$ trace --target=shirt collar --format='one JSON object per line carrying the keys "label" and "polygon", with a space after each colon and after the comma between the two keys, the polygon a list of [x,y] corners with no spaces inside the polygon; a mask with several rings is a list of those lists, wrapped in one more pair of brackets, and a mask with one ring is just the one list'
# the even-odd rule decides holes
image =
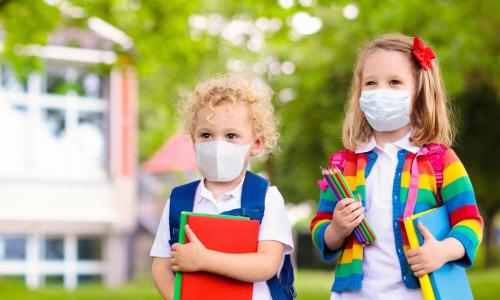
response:
{"label": "shirt collar", "polygon": [[[410,142],[410,138],[413,132],[411,131],[408,133],[400,139],[392,143],[394,145],[400,148],[408,151],[412,153],[416,153],[419,151],[420,147],[417,146]],[[375,139],[373,135],[372,135],[367,143],[364,144],[357,148],[356,148],[355,152],[356,154],[369,152],[378,147],[380,148],[377,144]]]}
{"label": "shirt collar", "polygon": [[373,135],[372,135],[367,143],[364,144],[356,148],[355,152],[356,154],[369,152],[370,151],[374,149],[377,146],[376,141]]}
{"label": "shirt collar", "polygon": [[[240,183],[233,189],[221,195],[220,199],[229,199],[234,198],[241,197],[242,187],[245,177],[243,177]],[[200,192],[200,196],[201,196],[198,201],[200,202],[204,200],[202,199],[207,199],[211,201],[215,201],[217,199],[214,199],[212,192],[207,189],[204,183],[206,178],[202,178],[199,185]]]}
{"label": "shirt collar", "polygon": [[416,153],[420,150],[420,147],[417,146],[410,142],[410,138],[413,132],[411,130],[410,132],[399,140],[392,144],[400,148],[408,151],[415,154]]}

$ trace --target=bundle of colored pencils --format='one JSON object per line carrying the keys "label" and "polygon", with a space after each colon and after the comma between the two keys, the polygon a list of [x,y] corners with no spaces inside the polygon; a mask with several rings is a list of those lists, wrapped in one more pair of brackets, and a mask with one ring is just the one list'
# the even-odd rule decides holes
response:
{"label": "bundle of colored pencils", "polygon": [[[351,198],[357,202],[361,200],[353,194],[349,188],[343,175],[339,169],[335,166],[334,166],[327,169],[320,167],[323,176],[334,195],[337,199],[339,201],[345,198]],[[354,233],[357,240],[363,245],[368,245],[375,241],[376,237],[367,220],[365,215],[362,221],[354,230]]]}

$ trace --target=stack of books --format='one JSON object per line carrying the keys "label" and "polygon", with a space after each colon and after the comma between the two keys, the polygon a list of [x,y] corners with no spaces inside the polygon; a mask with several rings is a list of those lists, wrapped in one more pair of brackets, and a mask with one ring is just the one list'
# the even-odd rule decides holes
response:
{"label": "stack of books", "polygon": [[[180,223],[179,243],[184,244],[189,242],[184,229],[187,223],[198,238],[206,248],[226,253],[250,253],[257,252],[259,227],[259,222],[246,217],[186,212],[182,212]],[[251,300],[253,291],[253,283],[240,281],[226,277],[211,273],[203,272],[177,272],[175,277],[174,296],[174,300],[194,300],[198,299],[211,300],[229,299],[240,300]]]}

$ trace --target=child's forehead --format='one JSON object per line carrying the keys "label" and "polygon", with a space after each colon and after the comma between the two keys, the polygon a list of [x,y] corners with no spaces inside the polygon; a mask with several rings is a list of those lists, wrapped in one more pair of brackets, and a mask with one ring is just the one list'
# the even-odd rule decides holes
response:
{"label": "child's forehead", "polygon": [[203,124],[212,123],[210,124],[219,123],[235,122],[242,123],[247,123],[251,124],[251,118],[249,118],[249,104],[239,101],[222,101],[212,105],[208,104],[201,106],[196,115],[196,124],[202,123]]}
{"label": "child's forehead", "polygon": [[363,62],[362,71],[363,76],[367,76],[374,75],[387,72],[394,73],[401,73],[414,72],[413,68],[411,58],[403,52],[391,50],[377,49],[367,55]]}
{"label": "child's forehead", "polygon": [[234,101],[226,100],[219,101],[215,103],[208,103],[202,104],[198,110],[198,113],[202,112],[203,113],[213,113],[215,112],[220,113],[222,112],[231,114],[236,113],[244,113],[248,112],[249,108],[248,104],[241,101],[235,99]]}
{"label": "child's forehead", "polygon": [[409,55],[400,51],[380,49],[376,49],[369,53],[368,53],[364,61],[365,67],[370,64],[379,63],[390,64],[407,63],[411,63],[411,59]]}

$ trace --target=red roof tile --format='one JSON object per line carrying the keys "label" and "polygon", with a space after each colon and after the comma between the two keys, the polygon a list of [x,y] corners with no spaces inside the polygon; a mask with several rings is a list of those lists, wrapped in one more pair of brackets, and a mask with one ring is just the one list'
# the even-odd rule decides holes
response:
{"label": "red roof tile", "polygon": [[170,139],[166,141],[158,151],[143,164],[142,169],[151,173],[165,173],[177,171],[185,172],[186,171],[196,171],[197,169],[195,155],[191,137],[177,133],[170,138]]}

